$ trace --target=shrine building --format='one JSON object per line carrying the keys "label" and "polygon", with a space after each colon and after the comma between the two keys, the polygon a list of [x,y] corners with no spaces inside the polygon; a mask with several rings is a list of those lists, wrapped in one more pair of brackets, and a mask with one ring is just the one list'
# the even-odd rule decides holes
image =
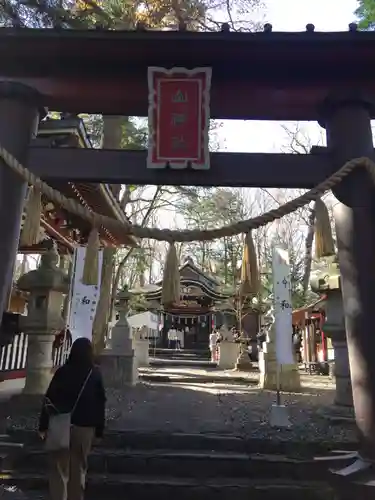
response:
{"label": "shrine building", "polygon": [[221,305],[228,302],[230,295],[222,293],[219,282],[195,265],[191,257],[188,257],[184,263],[179,269],[180,273],[180,283],[181,291],[179,304],[167,308],[161,304],[162,292],[162,282],[147,286],[142,289],[133,290],[133,293],[142,294],[147,302],[150,309],[159,311],[161,315],[161,323],[162,327],[160,339],[160,347],[168,347],[168,332],[170,328],[184,330],[184,348],[191,349],[204,349],[208,347],[209,336],[213,328],[220,326],[218,322],[221,315],[216,308]]}

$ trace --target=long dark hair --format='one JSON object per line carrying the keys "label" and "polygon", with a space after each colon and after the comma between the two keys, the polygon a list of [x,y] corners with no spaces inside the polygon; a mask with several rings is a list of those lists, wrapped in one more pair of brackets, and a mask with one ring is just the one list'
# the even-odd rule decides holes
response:
{"label": "long dark hair", "polygon": [[69,356],[67,360],[67,364],[76,366],[77,367],[92,367],[94,363],[94,359],[92,343],[89,339],[83,337],[75,340],[71,348]]}

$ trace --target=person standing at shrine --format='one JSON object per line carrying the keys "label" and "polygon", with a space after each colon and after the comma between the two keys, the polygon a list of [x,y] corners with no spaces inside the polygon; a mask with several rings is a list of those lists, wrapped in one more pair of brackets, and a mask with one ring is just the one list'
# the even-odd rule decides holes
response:
{"label": "person standing at shrine", "polygon": [[217,333],[214,331],[212,331],[209,337],[209,346],[211,354],[211,362],[216,362],[217,360]]}
{"label": "person standing at shrine", "polygon": [[176,330],[173,325],[169,330],[168,333],[168,348],[173,348],[173,343],[175,348],[176,348]]}

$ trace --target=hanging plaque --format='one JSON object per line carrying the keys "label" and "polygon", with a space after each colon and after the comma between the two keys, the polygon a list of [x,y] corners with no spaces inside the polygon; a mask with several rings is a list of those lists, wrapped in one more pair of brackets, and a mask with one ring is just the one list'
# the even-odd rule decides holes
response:
{"label": "hanging plaque", "polygon": [[149,129],[148,168],[165,168],[169,166],[176,169],[183,169],[189,166],[195,169],[209,169],[209,153],[208,142],[210,113],[209,106],[211,75],[211,68],[198,68],[191,70],[180,68],[165,69],[156,67],[148,67],[149,109],[148,117]]}

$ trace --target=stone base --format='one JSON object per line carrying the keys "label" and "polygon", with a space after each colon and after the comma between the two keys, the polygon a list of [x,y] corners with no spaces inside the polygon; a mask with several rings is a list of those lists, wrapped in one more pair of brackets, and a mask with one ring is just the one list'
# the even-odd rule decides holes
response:
{"label": "stone base", "polygon": [[[300,377],[299,370],[297,365],[283,365],[280,373],[279,382],[281,391],[286,392],[299,392],[301,389]],[[259,383],[261,389],[277,391],[277,366],[275,362],[274,367],[270,364],[265,363],[262,371],[261,369]]]}
{"label": "stone base", "polygon": [[126,355],[117,355],[103,352],[103,353],[100,357],[100,367],[103,378],[105,388],[121,388],[125,386],[134,386],[138,381],[138,374],[135,359],[133,354],[125,356]]}
{"label": "stone base", "polygon": [[218,367],[225,370],[228,369],[234,369],[236,366],[237,360],[239,353],[240,346],[238,343],[232,342],[221,341],[219,345],[219,354]]}
{"label": "stone base", "polygon": [[25,385],[22,394],[27,395],[43,395],[46,393],[55,371],[51,363],[51,366],[46,368],[34,369],[26,369],[26,374]]}
{"label": "stone base", "polygon": [[237,359],[236,363],[235,368],[240,371],[252,371],[252,364],[247,350],[243,349],[240,353]]}
{"label": "stone base", "polygon": [[135,340],[137,341],[133,341],[134,351],[134,357],[135,355],[137,367],[142,367],[149,366],[150,362],[149,361],[149,341],[147,340]]}
{"label": "stone base", "polygon": [[12,396],[8,401],[2,403],[0,410],[0,434],[6,434],[7,432],[9,423],[11,423],[13,419],[19,420],[21,418],[26,420],[31,418],[37,420],[40,414],[42,407],[44,395],[31,395],[22,393]]}
{"label": "stone base", "polygon": [[341,406],[333,404],[330,408],[325,409],[321,411],[322,416],[333,423],[340,423],[355,424],[355,415],[353,407]]}
{"label": "stone base", "polygon": [[7,407],[13,412],[15,411],[20,412],[25,415],[28,413],[34,413],[41,410],[44,398],[44,395],[28,394],[21,393],[13,396],[10,399],[7,403]]}

